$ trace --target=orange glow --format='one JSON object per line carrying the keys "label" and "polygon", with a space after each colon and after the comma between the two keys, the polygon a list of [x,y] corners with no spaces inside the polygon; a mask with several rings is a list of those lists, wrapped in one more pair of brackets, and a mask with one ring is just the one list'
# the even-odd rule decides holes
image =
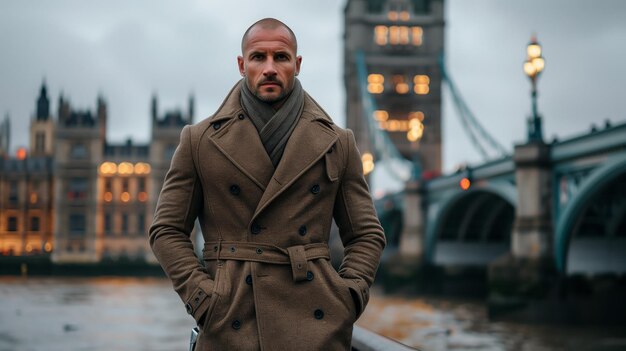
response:
{"label": "orange glow", "polygon": [[30,203],[33,204],[37,203],[38,198],[37,193],[34,193],[34,192],[30,194]]}
{"label": "orange glow", "polygon": [[106,175],[111,175],[116,173],[117,171],[117,166],[115,163],[111,162],[105,162],[101,164],[100,169],[100,173]]}
{"label": "orange glow", "polygon": [[384,121],[388,120],[389,116],[388,112],[384,110],[376,110],[373,115],[374,119],[378,121]]}
{"label": "orange glow", "polygon": [[142,202],[145,202],[147,200],[148,196],[146,192],[140,192],[138,195],[138,200]]}
{"label": "orange glow", "polygon": [[415,46],[419,46],[422,44],[423,36],[423,29],[420,27],[413,27],[411,28],[412,36],[412,44]]}
{"label": "orange glow", "polygon": [[400,83],[396,85],[396,92],[399,94],[404,94],[408,93],[409,89],[409,87],[407,83]]}
{"label": "orange glow", "polygon": [[376,44],[381,45],[386,45],[388,42],[388,28],[385,26],[380,25],[375,27],[374,32],[375,40]]}
{"label": "orange glow", "polygon": [[122,202],[126,202],[130,201],[130,194],[127,192],[123,192],[120,197],[120,198]]}
{"label": "orange glow", "polygon": [[466,177],[464,177],[460,182],[459,184],[461,188],[461,189],[465,191],[469,189],[471,185],[471,181]]}
{"label": "orange glow", "polygon": [[401,26],[400,28],[399,26],[399,43],[402,44],[409,44],[409,27],[405,26]]}
{"label": "orange glow", "polygon": [[128,175],[133,174],[134,170],[134,167],[132,163],[127,162],[123,162],[119,164],[117,168],[118,169],[118,173],[122,175]]}
{"label": "orange glow", "polygon": [[379,94],[383,92],[384,90],[384,85],[383,87],[384,80],[384,76],[381,74],[369,74],[368,77],[368,92],[375,94]]}
{"label": "orange glow", "polygon": [[373,158],[373,155],[370,153],[364,153],[362,156],[363,173],[366,175],[374,170],[375,166]]}
{"label": "orange glow", "polygon": [[111,202],[113,198],[113,194],[110,192],[105,192],[103,197],[106,202]]}
{"label": "orange glow", "polygon": [[410,17],[410,15],[408,11],[404,11],[400,12],[400,19],[403,21],[408,21]]}
{"label": "orange glow", "polygon": [[22,160],[24,160],[26,158],[27,154],[27,152],[25,148],[23,147],[19,147],[16,153],[16,155],[17,159]]}
{"label": "orange glow", "polygon": [[413,118],[409,120],[409,129],[407,133],[407,139],[412,142],[415,142],[421,139],[423,135],[424,126],[419,119],[420,118]]}
{"label": "orange glow", "polygon": [[48,252],[52,251],[52,244],[49,242],[48,242],[44,245],[44,249],[47,253]]}
{"label": "orange glow", "polygon": [[135,164],[134,169],[136,174],[149,174],[151,170],[151,168],[149,164],[141,162]]}
{"label": "orange glow", "polygon": [[392,11],[388,12],[388,19],[392,21],[394,21],[398,20],[398,12],[396,11]]}
{"label": "orange glow", "polygon": [[400,31],[398,26],[390,26],[389,29],[389,38],[390,44],[395,45],[399,44],[400,40]]}
{"label": "orange glow", "polygon": [[424,113],[420,111],[416,111],[414,112],[410,112],[408,116],[409,119],[412,119],[417,118],[421,123],[424,119]]}
{"label": "orange glow", "polygon": [[33,249],[32,244],[28,243],[30,244],[27,244],[25,248],[26,252],[30,253],[31,251],[32,253]]}

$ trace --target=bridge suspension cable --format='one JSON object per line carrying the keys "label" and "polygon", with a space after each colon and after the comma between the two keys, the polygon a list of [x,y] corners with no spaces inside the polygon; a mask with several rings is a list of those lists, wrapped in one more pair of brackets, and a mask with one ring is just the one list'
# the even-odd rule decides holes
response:
{"label": "bridge suspension cable", "polygon": [[[450,92],[461,122],[465,129],[473,144],[485,160],[489,159],[490,157],[487,151],[487,147],[501,157],[505,157],[509,155],[507,151],[478,121],[461,96],[445,67],[443,55],[439,55],[439,65],[443,81],[445,82]],[[486,142],[486,145],[481,144]]]}

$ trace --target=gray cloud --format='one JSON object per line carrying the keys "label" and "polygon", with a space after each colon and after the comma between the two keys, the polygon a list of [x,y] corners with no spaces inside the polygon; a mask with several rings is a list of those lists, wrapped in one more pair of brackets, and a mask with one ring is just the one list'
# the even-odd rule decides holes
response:
{"label": "gray cloud", "polygon": [[[161,109],[185,108],[190,91],[196,95],[196,120],[210,115],[239,76],[236,67],[240,36],[249,24],[262,17],[277,17],[291,26],[298,36],[303,62],[301,79],[305,88],[318,100],[340,125],[344,125],[343,56],[342,42],[344,1],[295,2],[286,0],[217,2],[213,1],[170,2],[166,1],[27,1],[3,1],[0,16],[0,114],[11,114],[13,147],[27,144],[28,125],[42,79],[46,77],[54,108],[61,90],[77,108],[93,108],[98,94],[102,93],[109,103],[109,138],[117,142],[129,137],[141,142],[149,139],[149,106],[151,93],[158,92]],[[585,132],[591,123],[602,124],[604,119],[624,121],[624,100],[620,94],[626,73],[622,66],[626,56],[626,20],[626,1],[549,1],[448,0],[446,4],[446,62],[451,75],[475,114],[500,142],[511,148],[513,142],[524,140],[526,116],[530,113],[529,83],[521,68],[530,35],[535,31],[544,49],[547,65],[539,84],[539,108],[545,119],[546,134],[564,136]],[[445,93],[443,110],[444,126],[444,164],[448,171],[460,163],[480,161],[459,123],[449,98]]]}

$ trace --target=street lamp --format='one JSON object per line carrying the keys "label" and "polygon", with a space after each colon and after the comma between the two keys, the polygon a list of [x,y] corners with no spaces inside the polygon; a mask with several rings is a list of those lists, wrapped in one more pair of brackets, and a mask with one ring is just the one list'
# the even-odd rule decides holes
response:
{"label": "street lamp", "polygon": [[525,74],[530,78],[532,85],[531,97],[532,99],[532,116],[528,121],[528,137],[529,141],[543,141],[541,119],[537,111],[537,93],[536,84],[538,77],[545,67],[545,61],[541,54],[542,54],[542,49],[534,35],[533,35],[530,42],[527,47],[527,58],[523,66]]}

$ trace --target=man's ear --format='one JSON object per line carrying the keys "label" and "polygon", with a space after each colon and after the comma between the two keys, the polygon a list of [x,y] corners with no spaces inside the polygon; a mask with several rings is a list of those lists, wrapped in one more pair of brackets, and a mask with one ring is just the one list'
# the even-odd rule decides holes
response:
{"label": "man's ear", "polygon": [[302,57],[301,56],[297,56],[296,59],[296,66],[295,75],[297,76],[299,73],[301,65],[302,59]]}
{"label": "man's ear", "polygon": [[242,77],[245,77],[245,64],[244,60],[242,56],[238,56],[237,59],[237,60],[239,71]]}

